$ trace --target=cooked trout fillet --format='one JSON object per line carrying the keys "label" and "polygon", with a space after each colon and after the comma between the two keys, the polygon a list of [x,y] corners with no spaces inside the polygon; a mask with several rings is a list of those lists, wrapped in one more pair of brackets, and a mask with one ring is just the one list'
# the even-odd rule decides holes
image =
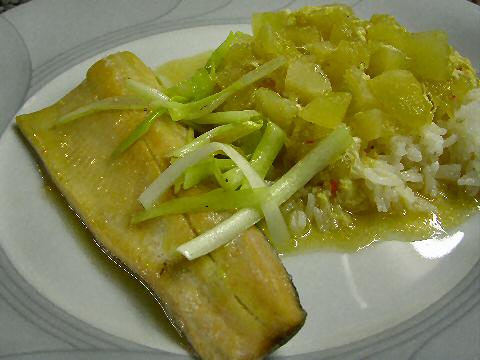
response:
{"label": "cooked trout fillet", "polygon": [[260,359],[293,336],[303,324],[306,315],[300,304],[295,288],[275,252],[258,229],[252,228],[227,245],[194,261],[188,261],[175,251],[176,247],[215,225],[227,215],[215,213],[200,213],[188,216],[178,215],[149,221],[139,225],[130,225],[131,214],[142,209],[136,198],[169,164],[167,153],[185,143],[188,130],[166,118],[157,121],[148,134],[119,157],[111,158],[113,150],[145,116],[144,111],[108,111],[82,118],[65,125],[52,127],[58,117],[95,100],[107,97],[128,94],[122,82],[129,77],[157,87],[155,76],[136,56],[128,52],[122,52],[107,57],[92,66],[81,84],[54,105],[32,114],[18,116],[17,124],[36,152],[57,187],[93,234],[100,245],[156,294],[157,299],[171,322],[190,344],[194,353],[204,359]]}

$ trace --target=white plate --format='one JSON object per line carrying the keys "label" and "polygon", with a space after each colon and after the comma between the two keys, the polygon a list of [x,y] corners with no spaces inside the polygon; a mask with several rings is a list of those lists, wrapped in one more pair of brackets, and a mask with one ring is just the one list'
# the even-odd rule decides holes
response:
{"label": "white plate", "polygon": [[[65,216],[66,206],[47,195],[34,158],[12,124],[0,138],[0,193],[2,197],[0,208],[0,265],[3,269],[0,278],[0,356],[43,358],[74,356],[89,358],[116,358],[136,352],[135,357],[171,358],[185,353],[163,320],[159,310],[144,290],[104,258],[86,235],[72,229],[72,222]],[[479,216],[475,216],[444,240],[410,244],[395,242],[384,243],[352,255],[321,253],[285,258],[286,267],[293,277],[309,319],[298,335],[275,354],[299,359],[317,359],[327,357],[355,358],[369,356],[380,358],[449,358],[451,354],[464,359],[480,354],[478,339],[480,332],[479,279],[480,267]],[[20,112],[31,112],[52,103],[79,82],[90,65],[107,53],[125,49],[133,51],[152,66],[177,57],[190,55],[216,46],[233,29],[248,31],[248,26],[240,24],[252,9],[244,9],[241,2],[217,3],[206,1],[156,4],[127,18],[121,27],[116,21],[108,21],[108,7],[87,15],[81,5],[75,5],[70,17],[96,16],[108,22],[103,29],[96,25],[101,36],[89,29],[86,36],[65,34],[76,47],[64,48],[65,43],[47,42],[44,33],[50,37],[65,25],[53,22],[39,31],[26,25],[27,20],[40,26],[35,17],[58,11],[52,4],[26,6],[11,14],[9,19],[19,30],[29,48],[34,69],[29,98]],[[388,11],[415,30],[434,27],[447,30],[454,45],[478,63],[480,49],[472,49],[473,40],[480,38],[480,15],[477,8],[464,2],[438,1],[441,11],[425,2],[364,1],[356,5],[358,13],[367,17],[374,11]],[[165,14],[161,20],[149,18],[154,7]],[[274,2],[261,2],[255,6],[265,9],[273,8]],[[43,48],[62,54],[41,65],[51,54]],[[438,19],[443,10],[449,11],[449,19]],[[129,4],[120,4],[127,12]],[[422,17],[422,26],[414,20]],[[151,354],[152,348],[163,351]],[[43,39],[43,47],[38,46],[39,39]],[[451,22],[452,17],[462,21]],[[124,43],[112,49],[111,45]]]}

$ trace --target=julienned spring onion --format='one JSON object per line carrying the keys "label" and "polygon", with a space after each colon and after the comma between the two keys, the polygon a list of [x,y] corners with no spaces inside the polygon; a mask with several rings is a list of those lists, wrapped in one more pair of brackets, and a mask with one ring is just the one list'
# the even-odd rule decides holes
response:
{"label": "julienned spring onion", "polygon": [[146,109],[148,106],[148,101],[141,98],[130,96],[119,96],[115,97],[111,97],[90,103],[62,116],[56,121],[55,126],[62,125],[83,117],[102,111],[117,110],[137,110]]}
{"label": "julienned spring onion", "polygon": [[205,68],[210,74],[214,75],[217,69],[220,67],[224,60],[226,54],[229,49],[238,37],[245,35],[240,32],[230,32],[226,39],[219,45],[211,55],[207,61]]}
{"label": "julienned spring onion", "polygon": [[[186,156],[176,161],[170,166],[140,195],[139,200],[146,209],[150,208],[154,205],[155,201],[167,191],[183,173],[189,167],[200,161],[208,156],[212,153],[219,151],[223,152],[234,161],[237,166],[241,169],[252,188],[259,188],[266,187],[265,183],[254,170],[246,159],[230,146],[225,144],[213,142],[190,153]],[[280,243],[285,242],[289,236],[287,226],[277,205],[271,201],[265,201],[261,206],[271,237],[276,241]]]}
{"label": "julienned spring onion", "polygon": [[189,167],[196,164],[213,153],[221,151],[225,153],[240,168],[247,178],[252,188],[262,187],[266,185],[264,182],[253,169],[245,158],[229,145],[213,142],[193,151],[186,156],[177,160],[171,165],[151,184],[147,188],[138,199],[143,206],[147,209],[153,206],[156,200],[164,194],[185,171]]}
{"label": "julienned spring onion", "polygon": [[[269,170],[282,147],[286,139],[286,135],[282,129],[274,123],[269,121],[266,126],[264,132],[260,141],[255,149],[250,162],[252,166],[263,179],[267,174],[268,170]],[[232,189],[238,188],[244,178],[239,168],[233,168],[225,173],[223,176],[227,183],[227,188]]]}
{"label": "julienned spring onion", "polygon": [[135,215],[132,219],[132,223],[134,224],[158,217],[169,215],[206,211],[221,211],[244,208],[259,208],[262,203],[268,200],[269,190],[265,186],[264,188],[246,189],[236,191],[217,189],[209,192],[196,195],[180,197],[159,204],[150,209],[141,212]]}
{"label": "julienned spring onion", "polygon": [[153,124],[156,119],[167,111],[164,109],[159,109],[161,110],[155,111],[145,118],[126,138],[117,146],[112,155],[113,156],[118,156],[126,150],[137,141],[146,133],[147,133],[150,128]]}
{"label": "julienned spring onion", "polygon": [[149,102],[153,106],[158,108],[163,107],[167,108],[173,104],[178,104],[160,90],[156,88],[151,87],[139,81],[131,79],[125,80],[125,84],[129,91],[145,101]]}
{"label": "julienned spring onion", "polygon": [[[284,175],[270,187],[270,196],[275,205],[279,205],[286,201],[297,191],[307,184],[313,176],[322,170],[344,153],[353,141],[349,131],[345,126],[339,126],[323,140],[318,143],[306,156],[297,163]],[[206,254],[227,243],[246,230],[258,222],[262,217],[261,213],[257,210],[251,208],[247,208],[239,211],[215,227],[203,233],[192,240],[179,246],[177,250],[190,260],[194,259]]]}
{"label": "julienned spring onion", "polygon": [[216,84],[214,80],[211,77],[208,71],[204,68],[200,68],[195,72],[193,76],[185,80],[181,81],[173,86],[166,89],[165,93],[170,97],[179,97],[183,99],[182,103],[183,102],[201,99],[214,93]]}
{"label": "julienned spring onion", "polygon": [[204,67],[197,70],[192,77],[170,87],[166,90],[166,94],[171,97],[176,96],[180,96],[186,101],[180,101],[182,102],[194,100],[199,100],[213,93],[216,85],[215,78],[215,73],[221,66],[224,60],[226,53],[238,37],[244,35],[239,32],[234,33],[230,31],[230,33],[223,43],[212,52]]}
{"label": "julienned spring onion", "polygon": [[260,113],[254,110],[243,110],[239,111],[232,111],[216,112],[208,114],[202,117],[194,120],[198,124],[203,124],[220,125],[232,123],[237,123],[252,120],[257,117],[261,117]]}
{"label": "julienned spring onion", "polygon": [[185,190],[190,188],[198,184],[210,176],[214,176],[219,172],[221,176],[222,171],[225,171],[235,167],[235,163],[229,159],[220,159],[213,158],[203,161],[187,169],[184,174],[183,187]]}
{"label": "julienned spring onion", "polygon": [[211,141],[216,141],[226,143],[231,143],[240,138],[260,129],[264,123],[260,120],[255,122],[251,121],[246,121],[242,123],[235,123],[217,126],[211,130],[204,133],[196,138],[191,142],[172,152],[169,156],[178,157],[184,157],[186,154]]}
{"label": "julienned spring onion", "polygon": [[173,121],[184,120],[193,120],[204,116],[210,113],[222,104],[228,98],[235,93],[252,84],[270,74],[287,63],[285,57],[277,57],[263,64],[246,74],[236,81],[221,91],[217,93],[196,101],[185,104],[173,101],[166,95],[159,90],[148,86],[140,82],[130,79],[126,80],[126,86],[132,92],[148,101],[153,101],[151,106],[156,107],[166,107],[168,110]]}

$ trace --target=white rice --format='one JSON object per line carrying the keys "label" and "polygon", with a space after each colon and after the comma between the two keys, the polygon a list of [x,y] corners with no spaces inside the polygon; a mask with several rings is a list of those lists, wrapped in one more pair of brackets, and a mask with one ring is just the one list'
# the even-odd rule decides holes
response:
{"label": "white rice", "polygon": [[[290,208],[295,209],[290,217],[290,226],[297,234],[304,233],[310,224],[317,227],[319,231],[325,231],[337,227],[350,221],[348,210],[352,207],[362,206],[362,202],[374,205],[380,213],[394,210],[435,211],[435,207],[423,197],[434,198],[440,196],[441,183],[455,184],[461,188],[465,188],[471,195],[477,195],[480,191],[480,87],[473,90],[467,95],[463,105],[455,112],[454,116],[446,121],[425,125],[418,136],[394,136],[390,139],[389,150],[386,154],[379,155],[373,158],[362,152],[360,139],[355,139],[355,144],[346,155],[352,163],[350,179],[341,179],[339,193],[335,198],[336,205],[330,203],[331,195],[330,190],[317,187],[306,189],[293,200],[297,205]],[[360,191],[355,187],[362,187]]]}

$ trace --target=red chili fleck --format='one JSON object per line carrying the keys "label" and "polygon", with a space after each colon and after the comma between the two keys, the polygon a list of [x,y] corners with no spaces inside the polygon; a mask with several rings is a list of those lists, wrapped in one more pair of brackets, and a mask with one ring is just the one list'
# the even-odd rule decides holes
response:
{"label": "red chili fleck", "polygon": [[330,180],[330,190],[333,198],[334,197],[335,197],[337,193],[339,185],[337,180]]}
{"label": "red chili fleck", "polygon": [[313,144],[315,141],[312,139],[307,139],[309,140],[305,140],[304,143],[305,144]]}

